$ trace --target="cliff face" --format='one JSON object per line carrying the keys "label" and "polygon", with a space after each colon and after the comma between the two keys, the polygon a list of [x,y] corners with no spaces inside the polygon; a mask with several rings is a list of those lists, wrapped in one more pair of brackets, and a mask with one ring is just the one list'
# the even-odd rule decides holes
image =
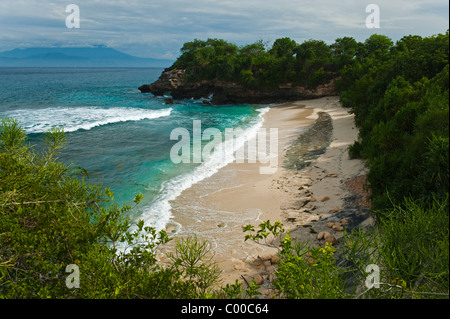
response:
{"label": "cliff face", "polygon": [[315,98],[327,96],[335,95],[334,87],[335,79],[324,85],[320,85],[316,89],[310,90],[300,86],[292,86],[290,83],[281,85],[276,88],[262,89],[250,89],[245,87],[238,83],[232,82],[227,82],[215,80],[209,81],[189,82],[184,79],[185,70],[177,69],[166,69],[161,75],[157,81],[148,85],[143,85],[138,89],[143,93],[151,93],[157,96],[162,96],[166,93],[170,94],[174,99],[187,99],[192,98],[196,99],[205,98],[212,94],[212,104],[263,104]]}

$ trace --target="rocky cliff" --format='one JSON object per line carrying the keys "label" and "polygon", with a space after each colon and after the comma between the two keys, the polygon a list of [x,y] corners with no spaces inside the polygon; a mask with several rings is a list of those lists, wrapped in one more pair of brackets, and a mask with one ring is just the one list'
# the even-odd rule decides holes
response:
{"label": "rocky cliff", "polygon": [[334,87],[335,79],[326,84],[321,85],[314,89],[309,89],[299,86],[295,86],[289,83],[281,85],[275,88],[255,89],[249,89],[238,83],[221,81],[218,80],[193,82],[185,80],[185,70],[166,68],[157,81],[151,84],[142,85],[139,89],[142,93],[151,93],[157,96],[162,96],[166,93],[171,95],[175,99],[187,99],[192,98],[197,99],[206,98],[212,95],[212,104],[239,104],[243,103],[250,104],[262,104],[283,102],[297,100],[316,98],[327,96],[335,95]]}

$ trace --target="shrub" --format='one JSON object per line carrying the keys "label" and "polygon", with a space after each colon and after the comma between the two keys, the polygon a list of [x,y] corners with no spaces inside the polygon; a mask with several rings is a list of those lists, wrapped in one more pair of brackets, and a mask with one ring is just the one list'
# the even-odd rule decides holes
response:
{"label": "shrub", "polygon": [[[204,297],[216,282],[218,274],[214,265],[205,261],[206,245],[196,239],[187,239],[177,244],[173,263],[166,267],[159,266],[156,259],[156,248],[169,240],[164,230],[157,233],[154,228],[144,226],[144,222],[140,221],[133,226],[125,214],[131,207],[119,207],[113,203],[113,193],[109,188],[103,189],[86,183],[87,172],[82,169],[75,169],[58,161],[58,152],[64,144],[64,133],[56,128],[45,135],[46,147],[41,154],[36,154],[31,146],[25,145],[26,133],[16,120],[4,118],[0,127],[0,294],[2,298],[195,298]],[[77,265],[79,272],[79,288],[71,286],[76,281],[65,272],[68,265]],[[142,200],[142,194],[137,194],[135,200],[136,206]],[[68,287],[65,281],[70,278]]]}

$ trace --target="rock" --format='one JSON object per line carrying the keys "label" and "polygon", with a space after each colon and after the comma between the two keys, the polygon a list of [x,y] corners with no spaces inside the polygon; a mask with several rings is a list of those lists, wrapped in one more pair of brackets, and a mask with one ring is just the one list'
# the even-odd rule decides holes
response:
{"label": "rock", "polygon": [[173,225],[169,225],[167,226],[166,227],[166,231],[169,235],[170,234],[176,233],[177,229],[177,227]]}
{"label": "rock", "polygon": [[251,262],[250,260],[250,264],[253,266],[258,267],[263,265],[263,261],[259,258],[254,258]]}
{"label": "rock", "polygon": [[272,293],[271,290],[272,289],[263,289],[260,291],[261,295],[262,295],[266,297],[267,297]]}
{"label": "rock", "polygon": [[278,264],[280,262],[280,258],[278,256],[274,255],[271,257],[271,263],[274,264]]}
{"label": "rock", "polygon": [[341,224],[335,223],[337,224],[333,225],[332,229],[336,231],[343,231],[344,229],[344,228]]}
{"label": "rock", "polygon": [[317,235],[317,239],[320,240],[324,239],[327,235],[332,235],[328,232],[323,231],[321,232]]}
{"label": "rock", "polygon": [[328,222],[327,225],[327,227],[332,228],[334,226],[335,222]]}
{"label": "rock", "polygon": [[321,200],[323,202],[328,201],[330,198],[328,196],[324,196]]}
{"label": "rock", "polygon": [[267,260],[263,262],[263,263],[266,268],[271,266],[272,265],[270,260]]}
{"label": "rock", "polygon": [[265,254],[261,256],[258,256],[259,259],[263,261],[270,261],[272,257],[272,254]]}
{"label": "rock", "polygon": [[338,242],[337,241],[336,237],[330,234],[329,234],[324,237],[325,241],[325,243],[332,243],[330,244],[334,245]]}
{"label": "rock", "polygon": [[225,227],[226,224],[223,222],[219,223],[217,226],[220,228]]}
{"label": "rock", "polygon": [[276,277],[275,273],[270,273],[268,277],[268,280],[272,283],[274,283],[276,281]]}
{"label": "rock", "polygon": [[165,104],[170,105],[174,104],[174,102],[172,98],[166,98],[165,100],[164,98]]}
{"label": "rock", "polygon": [[234,267],[235,270],[242,270],[243,266],[240,264],[235,264]]}
{"label": "rock", "polygon": [[343,218],[340,222],[342,223],[340,224],[345,224],[345,225],[349,223],[349,222],[347,218]]}
{"label": "rock", "polygon": [[254,280],[257,285],[260,285],[264,282],[264,278],[260,275],[259,274],[255,276],[253,280]]}
{"label": "rock", "polygon": [[266,267],[266,270],[269,274],[274,273],[276,272],[276,268],[273,266],[268,266],[270,267]]}
{"label": "rock", "polygon": [[170,93],[174,99],[188,99],[192,98],[199,99],[213,94],[211,104],[239,104],[243,103],[260,104],[294,101],[327,96],[335,95],[334,85],[336,78],[329,81],[328,83],[321,85],[314,89],[309,89],[297,85],[283,86],[267,89],[250,89],[236,82],[217,80],[219,79],[196,81],[189,81],[185,76],[185,70],[176,68],[166,68],[155,83],[143,85],[138,89],[143,93],[151,93],[157,96],[162,96],[166,93]]}

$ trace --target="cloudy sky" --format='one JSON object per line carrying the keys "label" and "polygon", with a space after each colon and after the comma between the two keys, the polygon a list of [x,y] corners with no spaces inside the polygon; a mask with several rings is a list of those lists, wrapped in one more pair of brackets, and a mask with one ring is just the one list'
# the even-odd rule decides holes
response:
{"label": "cloudy sky", "polygon": [[[449,27],[448,0],[304,0],[103,0],[0,0],[0,52],[16,48],[62,46],[87,46],[103,44],[129,54],[142,57],[165,58],[176,58],[183,43],[194,39],[221,38],[241,45],[252,43],[261,39],[269,44],[279,37],[289,37],[299,42],[310,39],[319,39],[331,44],[337,38],[349,35],[362,42],[373,33],[385,34],[395,41],[408,34],[415,34],[426,36],[445,32]],[[80,12],[80,29],[66,27],[66,6],[72,3],[78,5]],[[365,22],[370,13],[366,13],[366,6],[372,3],[377,4],[380,10],[380,29],[367,28]]]}

